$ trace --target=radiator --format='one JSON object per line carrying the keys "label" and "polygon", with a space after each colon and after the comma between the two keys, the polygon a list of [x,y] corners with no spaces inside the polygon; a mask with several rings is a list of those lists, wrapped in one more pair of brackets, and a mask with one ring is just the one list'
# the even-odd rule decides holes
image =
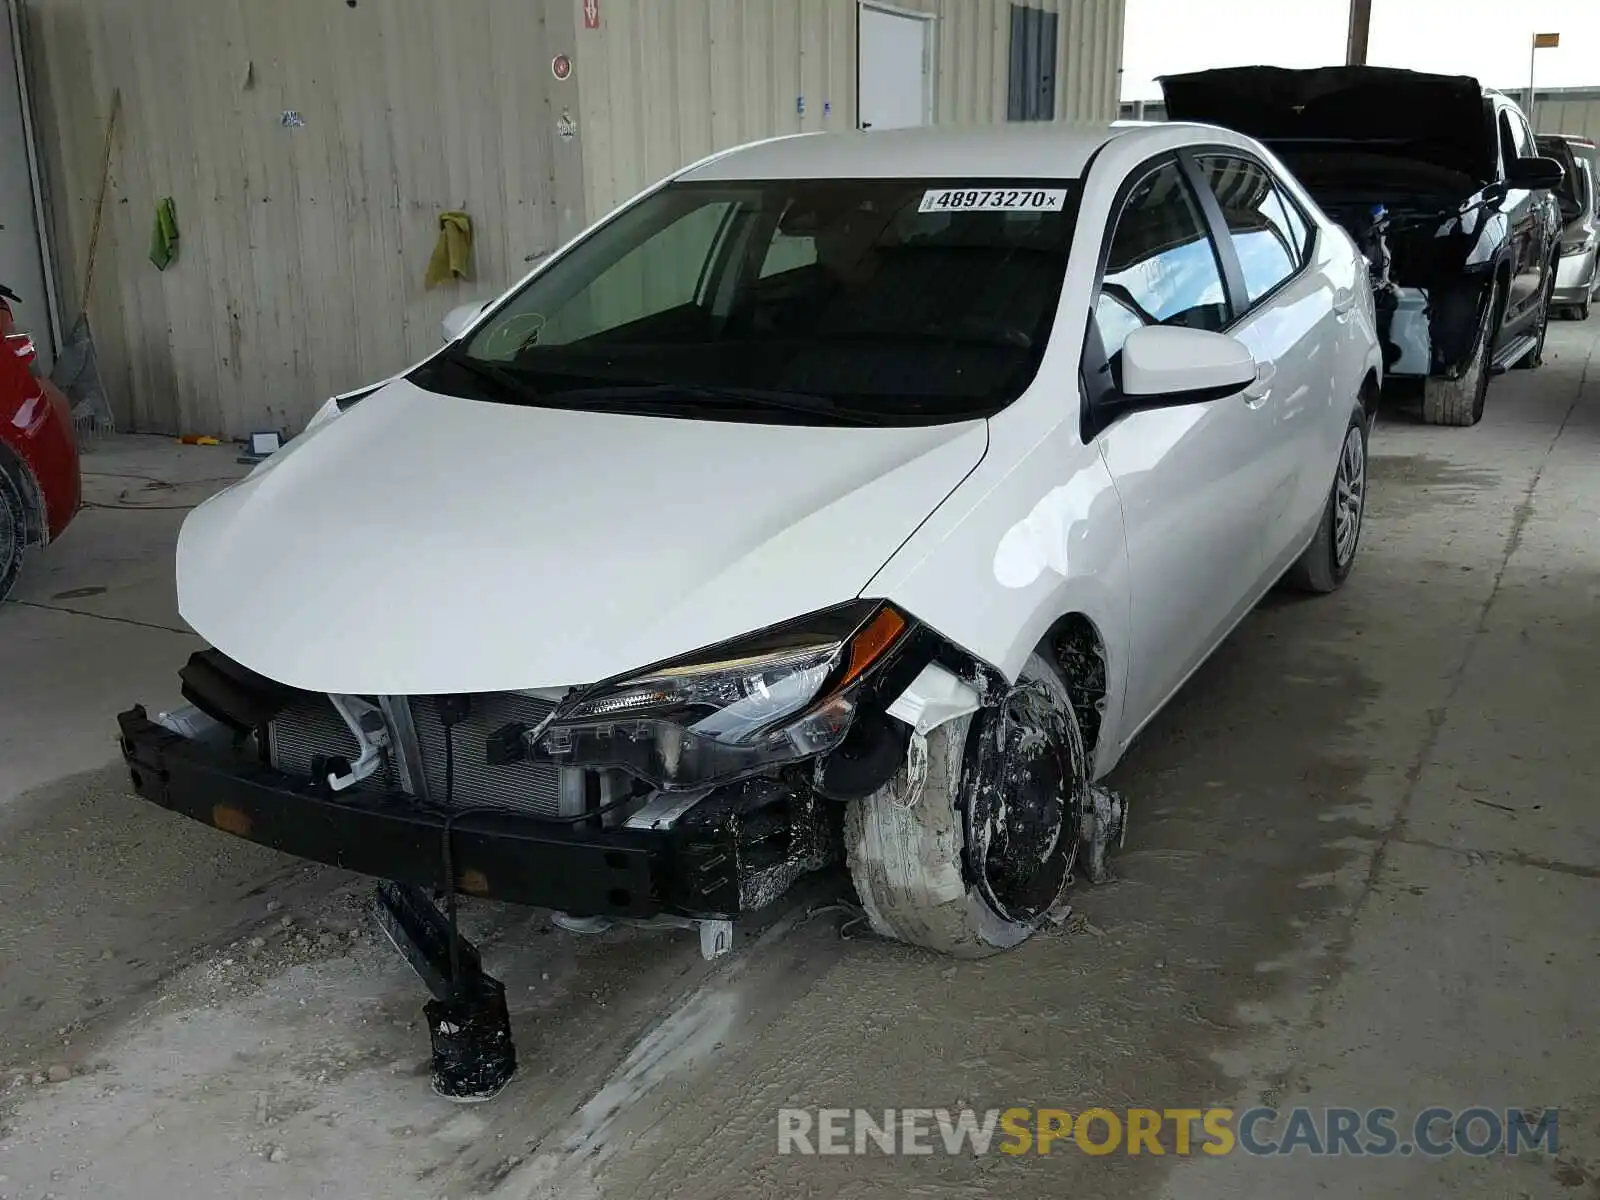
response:
{"label": "radiator", "polygon": [[[491,767],[486,764],[487,735],[514,720],[534,727],[554,708],[552,701],[511,693],[474,694],[471,713],[453,731],[454,782],[453,808],[483,807],[543,816],[563,816],[561,771],[550,763],[520,763]],[[301,698],[279,713],[269,725],[269,753],[272,764],[290,774],[309,775],[313,755],[344,755],[353,763],[359,754],[359,746],[327,696]],[[445,789],[444,732],[433,696],[408,698],[430,799],[442,805]],[[358,787],[397,791],[400,783],[391,761]],[[582,811],[581,791],[568,802],[571,814]]]}

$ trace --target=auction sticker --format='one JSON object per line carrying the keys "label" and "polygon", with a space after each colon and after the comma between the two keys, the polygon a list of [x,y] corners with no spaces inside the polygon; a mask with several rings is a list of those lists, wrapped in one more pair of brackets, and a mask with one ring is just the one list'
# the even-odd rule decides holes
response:
{"label": "auction sticker", "polygon": [[946,188],[926,190],[919,206],[919,212],[968,211],[1061,211],[1065,205],[1066,189],[1006,188]]}

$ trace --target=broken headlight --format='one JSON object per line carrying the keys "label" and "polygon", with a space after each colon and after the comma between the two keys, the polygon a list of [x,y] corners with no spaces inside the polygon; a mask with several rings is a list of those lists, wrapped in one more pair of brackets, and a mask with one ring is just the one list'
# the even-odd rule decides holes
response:
{"label": "broken headlight", "polygon": [[858,602],[627,677],[593,686],[564,703],[536,735],[535,751],[564,767],[624,770],[662,790],[691,789],[726,783],[773,766],[830,752],[844,739],[854,717],[861,682],[910,629],[906,617],[885,603]]}

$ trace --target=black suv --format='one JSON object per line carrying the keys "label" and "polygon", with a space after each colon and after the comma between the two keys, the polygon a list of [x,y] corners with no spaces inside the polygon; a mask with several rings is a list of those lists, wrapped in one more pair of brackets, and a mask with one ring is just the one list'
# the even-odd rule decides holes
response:
{"label": "black suv", "polygon": [[1560,163],[1541,156],[1525,116],[1508,97],[1482,88],[1476,79],[1370,67],[1334,67],[1305,70],[1245,66],[1162,78],[1168,119],[1211,123],[1238,130],[1266,143],[1324,209],[1356,239],[1371,265],[1388,375],[1423,379],[1422,418],[1432,424],[1473,425],[1481,418],[1490,375],[1509,366],[1536,367],[1541,360],[1558,257],[1561,220],[1554,193],[1564,174]]}

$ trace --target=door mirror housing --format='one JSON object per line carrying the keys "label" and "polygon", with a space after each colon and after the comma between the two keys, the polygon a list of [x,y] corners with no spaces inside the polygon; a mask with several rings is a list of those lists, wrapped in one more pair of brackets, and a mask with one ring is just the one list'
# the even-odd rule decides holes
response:
{"label": "door mirror housing", "polygon": [[1546,157],[1517,158],[1508,163],[1506,181],[1509,187],[1531,190],[1547,190],[1559,187],[1565,177],[1565,169],[1559,160]]}
{"label": "door mirror housing", "polygon": [[488,301],[462,305],[452,309],[446,314],[441,323],[443,339],[446,343],[455,341],[476,319],[488,305]]}
{"label": "door mirror housing", "polygon": [[1127,407],[1173,406],[1207,401],[1236,393],[1257,380],[1258,367],[1249,349],[1236,338],[1223,334],[1184,326],[1146,326],[1130,333],[1123,344],[1120,391]]}

